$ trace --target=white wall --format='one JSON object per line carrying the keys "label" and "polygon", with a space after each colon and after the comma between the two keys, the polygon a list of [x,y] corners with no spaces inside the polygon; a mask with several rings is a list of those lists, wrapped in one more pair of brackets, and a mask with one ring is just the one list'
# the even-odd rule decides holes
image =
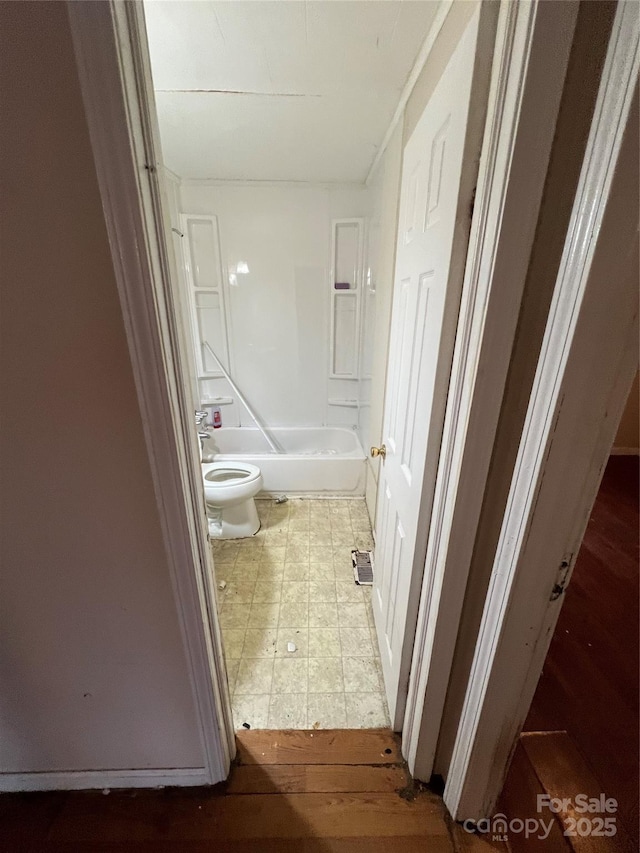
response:
{"label": "white wall", "polygon": [[[312,426],[356,423],[357,411],[328,406],[328,396],[344,396],[343,382],[329,381],[329,323],[331,232],[331,218],[366,216],[369,193],[364,186],[331,187],[300,184],[272,184],[184,183],[181,188],[182,212],[218,215],[227,303],[231,374],[264,422],[270,426]],[[250,417],[237,405],[222,408],[223,425],[253,425]],[[207,381],[209,395],[234,395],[224,379]],[[249,274],[237,274],[237,285],[229,285],[228,277],[240,260],[248,264]]]}
{"label": "white wall", "polygon": [[203,753],[161,531],[72,47],[65,3],[14,3],[1,5],[3,100],[2,286],[1,475],[0,724],[0,769],[6,773],[203,767]]}

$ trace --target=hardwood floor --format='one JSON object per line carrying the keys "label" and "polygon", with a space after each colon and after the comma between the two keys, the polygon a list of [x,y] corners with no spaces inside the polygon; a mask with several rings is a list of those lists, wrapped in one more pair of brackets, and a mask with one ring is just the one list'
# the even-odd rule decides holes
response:
{"label": "hardwood floor", "polygon": [[230,853],[330,853],[388,853],[447,853],[492,850],[492,846],[450,824],[441,797],[429,791],[415,789],[401,759],[398,737],[387,730],[320,730],[312,731],[250,731],[239,733],[237,762],[228,782],[213,789],[172,789],[152,791],[83,792],[3,795],[0,799],[0,851],[126,851],[162,853],[166,851],[223,851]]}
{"label": "hardwood floor", "polygon": [[631,457],[611,457],[593,510],[543,671],[525,727],[525,732],[564,731],[577,748],[604,793],[618,800],[620,820],[638,850],[638,665],[638,582],[638,459]]}
{"label": "hardwood floor", "polygon": [[[449,820],[441,798],[432,791],[414,788],[402,762],[398,738],[387,730],[318,730],[312,731],[246,731],[238,733],[238,757],[228,782],[215,788],[91,792],[12,794],[0,796],[0,853],[124,851],[139,853],[222,851],[230,853],[419,853],[480,853],[506,847],[463,831]],[[573,850],[605,851],[638,849],[637,825],[638,679],[638,459],[614,456],[609,463],[526,726],[519,744],[498,809],[511,817],[536,816],[536,795],[543,792],[565,796],[603,793],[618,799],[621,831],[615,839],[574,839]],[[560,819],[544,843],[512,834],[508,846],[511,851],[546,850],[571,853]]]}

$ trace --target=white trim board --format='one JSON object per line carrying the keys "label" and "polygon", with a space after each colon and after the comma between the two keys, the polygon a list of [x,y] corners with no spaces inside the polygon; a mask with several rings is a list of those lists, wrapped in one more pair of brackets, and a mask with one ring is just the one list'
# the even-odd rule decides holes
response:
{"label": "white trim board", "polygon": [[226,778],[235,747],[220,634],[216,616],[211,554],[208,546],[202,482],[193,413],[187,397],[188,373],[181,358],[171,284],[175,269],[168,220],[162,206],[160,180],[162,172],[142,4],[136,3],[68,3],[75,54],[110,245],[158,507],[200,731],[207,782],[214,783]]}
{"label": "white trim board", "polygon": [[177,786],[201,786],[209,784],[209,775],[205,768],[153,768],[155,769],[74,771],[30,772],[0,773],[0,792],[16,792],[67,790],[120,789],[139,788],[153,788]]}
{"label": "white trim board", "polygon": [[469,681],[444,794],[445,803],[456,820],[477,820],[491,815],[508,769],[509,760],[529,709],[610,449],[637,367],[638,311],[638,109],[637,96],[639,27],[637,4],[618,4],[587,147],[506,508]]}
{"label": "white trim board", "polygon": [[501,3],[486,125],[449,390],[432,513],[404,726],[403,751],[413,775],[428,782],[431,776],[467,580],[528,267],[578,7],[577,2],[558,3]]}

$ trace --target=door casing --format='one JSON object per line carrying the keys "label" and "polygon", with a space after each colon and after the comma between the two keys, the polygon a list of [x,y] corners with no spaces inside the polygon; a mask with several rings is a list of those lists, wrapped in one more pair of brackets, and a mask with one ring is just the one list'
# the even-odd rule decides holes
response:
{"label": "door casing", "polygon": [[[161,201],[159,142],[141,3],[68,3],[77,61],[147,443],[163,524],[203,742],[204,778],[212,784],[226,778],[234,750],[234,737],[202,506],[202,485],[177,331],[173,320],[171,283],[173,258]],[[552,14],[551,8],[575,9],[576,3],[501,4],[485,135],[467,268],[475,271],[472,286],[465,279],[451,381],[459,396],[449,393],[443,442],[451,441],[451,449],[441,457],[436,483],[438,518],[450,519],[451,490],[438,491],[438,482],[460,482],[454,498],[471,501],[487,473],[466,456],[460,459],[452,449],[465,449],[472,436],[482,461],[490,456],[494,431],[484,427],[497,419],[501,393],[491,392],[489,403],[475,412],[483,387],[477,372],[479,363],[498,377],[506,375],[518,307],[519,276],[524,277],[552,138],[572,30],[571,12]],[[430,666],[440,639],[445,650],[457,631],[456,606],[445,593],[449,579],[458,593],[465,566],[454,575],[441,559],[439,596],[432,577],[419,598],[418,625],[427,625],[433,636],[417,637],[409,682],[431,684]],[[416,697],[406,707],[403,750],[415,775],[428,779],[431,761],[422,744],[425,734],[435,741],[440,723],[438,713],[427,715]],[[492,290],[497,259],[513,264],[510,283],[516,294],[501,305],[499,288]],[[509,234],[508,245],[501,227],[516,210],[510,191],[518,192],[518,221],[524,236]],[[550,21],[563,32],[555,41],[558,50],[540,70],[540,54],[550,38]],[[450,659],[438,657],[438,683],[443,704]],[[504,329],[497,346],[488,346],[486,332]],[[463,493],[471,481],[474,495]],[[109,786],[109,771],[100,784]],[[468,539],[470,524],[460,532]],[[460,412],[475,415],[471,423]],[[177,773],[175,784],[184,784]]]}

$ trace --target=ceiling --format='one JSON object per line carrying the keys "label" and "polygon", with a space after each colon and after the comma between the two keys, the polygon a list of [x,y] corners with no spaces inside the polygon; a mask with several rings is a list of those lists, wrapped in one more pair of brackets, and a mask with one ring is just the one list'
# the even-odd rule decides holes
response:
{"label": "ceiling", "polygon": [[145,9],[154,83],[165,165],[182,178],[197,179],[332,182],[363,182],[389,125],[405,83],[437,10],[438,0],[308,0],[233,0],[224,3],[207,0],[146,0]]}

